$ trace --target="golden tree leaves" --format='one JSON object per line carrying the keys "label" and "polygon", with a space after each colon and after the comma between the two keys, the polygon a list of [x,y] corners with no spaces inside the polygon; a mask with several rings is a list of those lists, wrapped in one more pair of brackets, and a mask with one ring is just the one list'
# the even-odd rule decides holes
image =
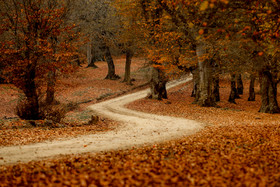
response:
{"label": "golden tree leaves", "polygon": [[[17,77],[19,71],[24,72],[25,65],[32,64],[36,64],[38,72],[39,78],[43,78],[44,74],[54,67],[58,69],[61,68],[65,68],[70,58],[76,54],[78,43],[77,38],[80,37],[79,33],[75,33],[73,30],[76,26],[69,24],[65,24],[63,18],[66,13],[65,7],[61,6],[57,4],[57,7],[49,7],[43,2],[36,4],[37,1],[30,2],[30,6],[19,1],[9,8],[11,8],[9,12],[3,12],[3,17],[6,17],[7,23],[3,25],[5,32],[1,37],[2,38],[1,43],[6,44],[5,45],[0,52],[6,55],[2,55],[0,60],[7,63],[6,65],[8,73],[6,73],[9,79],[19,86],[23,83],[18,83],[22,77]],[[22,7],[20,12],[16,11],[20,7]],[[14,20],[8,19],[14,16]],[[8,43],[7,41],[13,41]]]}
{"label": "golden tree leaves", "polygon": [[207,1],[203,1],[200,6],[200,11],[204,11],[208,8],[209,4],[209,2]]}

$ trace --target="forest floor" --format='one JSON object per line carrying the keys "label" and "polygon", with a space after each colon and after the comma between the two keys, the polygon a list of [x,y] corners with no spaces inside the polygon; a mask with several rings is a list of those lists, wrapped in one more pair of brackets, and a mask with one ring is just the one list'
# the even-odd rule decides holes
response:
{"label": "forest floor", "polygon": [[73,108],[70,112],[67,113],[62,125],[64,128],[55,128],[43,126],[34,127],[24,121],[18,119],[15,113],[18,99],[22,98],[22,93],[17,89],[11,85],[4,84],[0,85],[0,96],[1,100],[0,107],[0,146],[22,145],[72,137],[113,130],[119,125],[117,122],[110,120],[106,118],[102,118],[94,124],[91,124],[91,120],[94,113],[86,107],[107,99],[113,98],[126,93],[130,93],[145,88],[148,80],[148,74],[149,70],[145,68],[146,60],[139,58],[133,59],[131,70],[132,72],[132,76],[135,80],[131,86],[121,82],[123,78],[125,66],[125,58],[115,58],[115,64],[116,74],[122,77],[120,80],[105,80],[107,72],[107,64],[104,62],[97,62],[98,69],[88,68],[84,65],[71,75],[60,77],[59,78],[56,89],[56,99],[63,104],[67,104]]}
{"label": "forest floor", "polygon": [[[50,185],[63,186],[77,185],[82,186],[123,186],[127,185],[144,186],[250,186],[280,186],[280,114],[262,114],[257,112],[260,106],[260,95],[256,94],[256,101],[248,103],[248,81],[244,81],[245,91],[241,98],[236,100],[237,104],[231,104],[227,102],[229,94],[229,81],[223,77],[220,86],[221,102],[218,103],[219,108],[202,108],[192,103],[194,99],[190,97],[192,86],[191,81],[169,90],[167,100],[160,101],[150,100],[145,98],[126,105],[128,108],[145,112],[184,118],[195,120],[207,125],[204,129],[190,136],[145,146],[129,148],[125,150],[63,156],[51,159],[0,167],[0,186],[14,186],[18,185],[25,186],[46,186]],[[27,137],[20,132],[24,129],[10,128],[1,132],[7,133],[1,136],[1,142],[16,130],[16,136]],[[60,127],[52,131],[45,129],[39,130],[50,134],[60,130]],[[56,138],[60,137],[65,138],[63,132],[52,135]],[[23,144],[34,143],[42,140],[32,140]],[[114,122],[113,129],[120,125]],[[8,142],[1,145],[14,145]],[[17,140],[11,137],[9,142]],[[76,136],[76,132],[69,136]],[[14,146],[23,142],[19,141]],[[104,120],[111,125],[110,121]],[[256,91],[260,91],[257,86]]]}
{"label": "forest floor", "polygon": [[[194,133],[201,129],[203,125],[193,120],[189,120],[182,118],[178,118],[166,116],[161,116],[153,114],[149,114],[131,110],[124,108],[124,105],[136,100],[146,97],[149,93],[149,89],[145,89],[145,90],[118,97],[89,106],[89,107],[96,115],[113,119],[121,124],[115,129],[108,132],[98,133],[85,136],[80,136],[76,138],[70,138],[66,140],[52,141],[45,142],[34,144],[4,147],[0,148],[0,165],[4,165],[45,159],[49,157],[59,156],[67,154],[94,153],[104,151],[126,149],[137,147],[180,138]],[[185,78],[180,81],[178,80],[169,83],[168,88],[175,86],[191,80],[191,78]]]}

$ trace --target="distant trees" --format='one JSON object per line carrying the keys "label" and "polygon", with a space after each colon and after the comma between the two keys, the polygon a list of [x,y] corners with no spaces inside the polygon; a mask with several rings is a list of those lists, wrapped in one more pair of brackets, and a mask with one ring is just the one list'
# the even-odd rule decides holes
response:
{"label": "distant trees", "polygon": [[81,31],[88,37],[87,52],[88,67],[96,67],[94,63],[99,60],[105,60],[108,65],[108,71],[106,79],[111,79],[113,80],[121,78],[115,73],[115,68],[112,55],[112,49],[118,48],[117,38],[121,30],[120,19],[116,13],[116,10],[114,6],[112,6],[112,0],[102,0],[98,1],[82,0],[78,0],[73,2],[76,6],[73,7],[73,11],[75,15],[73,18],[79,27]]}
{"label": "distant trees", "polygon": [[44,93],[44,88],[48,86],[47,93],[52,95],[46,97],[53,98],[55,79],[55,74],[67,71],[70,67],[69,61],[76,54],[77,48],[75,40],[79,37],[73,32],[74,26],[63,21],[66,14],[66,8],[63,1],[55,0],[48,1],[42,0],[1,0],[0,3],[2,17],[1,18],[1,27],[3,31],[0,37],[0,62],[4,64],[4,73],[6,78],[23,92],[26,98],[18,107],[18,113],[21,118],[35,120],[40,119],[44,119],[44,113],[40,108],[41,104],[40,99]]}

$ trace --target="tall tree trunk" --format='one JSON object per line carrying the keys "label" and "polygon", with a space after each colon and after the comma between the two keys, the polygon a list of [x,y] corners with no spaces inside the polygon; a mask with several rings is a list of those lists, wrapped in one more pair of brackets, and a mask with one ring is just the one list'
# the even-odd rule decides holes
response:
{"label": "tall tree trunk", "polygon": [[198,69],[197,67],[191,67],[190,70],[193,76],[193,88],[191,96],[192,97],[196,98],[196,95],[198,91],[199,78]]}
{"label": "tall tree trunk", "polygon": [[238,95],[243,95],[244,85],[243,87],[242,75],[239,73],[237,76],[237,91]]}
{"label": "tall tree trunk", "polygon": [[36,120],[40,119],[39,105],[39,101],[37,91],[35,80],[36,70],[35,71],[35,66],[32,64],[27,68],[28,70],[25,75],[24,80],[24,86],[23,91],[26,97],[27,101],[22,107],[18,109],[18,113],[20,118],[22,119],[29,120]]}
{"label": "tall tree trunk", "polygon": [[150,87],[151,89],[151,96],[150,94],[149,98],[154,99],[160,100],[165,99],[167,99],[167,92],[166,87],[167,79],[163,72],[159,69],[153,67],[152,70],[152,75]]}
{"label": "tall tree trunk", "polygon": [[249,93],[248,101],[255,101],[255,92],[254,88],[255,84],[255,77],[252,73],[250,76],[250,80]]}
{"label": "tall tree trunk", "polygon": [[280,111],[277,101],[277,82],[275,77],[274,74],[269,71],[270,70],[266,70],[262,72],[260,72],[261,82],[261,107],[259,111],[259,112],[266,113],[279,113]]}
{"label": "tall tree trunk", "polygon": [[214,79],[213,83],[214,81],[214,88],[213,93],[214,99],[216,102],[220,101],[220,97],[219,88],[220,88],[219,83],[220,82],[219,78],[219,74],[217,74],[216,76],[215,74],[213,81]]}
{"label": "tall tree trunk", "polygon": [[230,95],[228,101],[231,103],[235,103],[236,105],[235,99],[239,97],[237,97],[238,95],[236,85],[236,76],[235,74],[231,74],[231,90]]}
{"label": "tall tree trunk", "polygon": [[102,58],[101,56],[103,55],[97,54],[97,52],[91,45],[90,51],[87,52],[90,53],[90,58],[88,60],[88,66],[86,67],[90,67],[95,69],[99,67],[97,66],[96,66],[95,62],[103,60],[105,61],[104,57]]}
{"label": "tall tree trunk", "polygon": [[107,75],[105,79],[116,80],[121,78],[119,76],[115,74],[115,68],[113,60],[109,47],[105,45],[104,47],[105,51],[105,56],[108,66],[108,71]]}
{"label": "tall tree trunk", "polygon": [[46,99],[46,104],[48,105],[53,104],[53,103],[55,100],[54,96],[55,92],[55,86],[56,78],[55,71],[50,71],[49,73],[48,71],[47,84],[47,89],[46,94],[47,92]]}
{"label": "tall tree trunk", "polygon": [[196,100],[198,105],[207,107],[216,106],[216,103],[213,96],[213,85],[212,87],[213,81],[213,75],[212,69],[211,60],[207,59],[205,61],[204,57],[205,59],[204,55],[206,54],[206,49],[203,43],[200,43],[200,44],[196,46],[196,52],[198,59],[199,82],[198,88],[198,92],[196,95]]}
{"label": "tall tree trunk", "polygon": [[125,73],[123,82],[125,82],[129,85],[132,85],[131,76],[131,63],[133,55],[133,51],[131,49],[127,49],[126,52],[126,60],[125,69]]}
{"label": "tall tree trunk", "polygon": [[91,63],[92,59],[92,49],[91,42],[88,42],[87,45],[87,57],[88,67]]}

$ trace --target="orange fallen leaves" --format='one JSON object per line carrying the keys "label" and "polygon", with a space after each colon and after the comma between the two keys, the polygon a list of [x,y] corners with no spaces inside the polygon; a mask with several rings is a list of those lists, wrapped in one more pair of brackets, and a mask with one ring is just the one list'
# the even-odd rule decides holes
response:
{"label": "orange fallen leaves", "polygon": [[[187,84],[173,89],[169,95],[169,104],[160,101],[144,100],[133,103],[134,108],[141,108],[148,111],[162,114],[167,112],[175,116],[192,117],[204,122],[214,124],[191,136],[174,141],[126,150],[101,153],[96,155],[86,154],[78,156],[68,156],[46,161],[33,162],[11,166],[0,166],[0,178],[2,186],[33,186],[38,185],[42,186],[53,185],[64,186],[62,185],[125,186],[237,186],[280,186],[280,180],[280,134],[279,115],[273,115],[257,113],[258,95],[257,100],[249,105],[245,102],[246,92],[244,98],[237,100],[238,105],[229,104],[222,101],[219,105],[223,108],[201,108],[191,104],[191,99],[188,99],[191,91],[191,84]],[[227,83],[223,79],[221,86],[221,97],[223,101],[228,95]],[[162,110],[158,111],[159,106]]]}
{"label": "orange fallen leaves", "polygon": [[279,154],[280,156],[280,128],[276,125],[268,125],[258,126],[250,125],[246,126],[240,125],[234,126],[216,126],[208,127],[201,132],[186,138],[157,145],[156,147],[150,146],[136,149],[132,152],[128,150],[112,152],[108,152],[94,156],[89,154],[81,156],[67,156],[56,160],[48,161],[32,162],[28,164],[21,164],[13,166],[3,167],[0,170],[0,177],[3,186],[8,185],[21,185],[30,186],[38,184],[48,185],[52,184],[61,185],[77,185],[81,184],[88,185],[93,184],[99,186],[120,186],[131,185],[144,186],[151,185],[156,186],[160,185],[167,186],[173,185],[180,186],[198,186],[202,185],[213,186],[237,186],[242,184],[248,186],[256,185],[273,186],[278,186],[280,183],[279,179],[280,173],[279,169],[280,165]]}
{"label": "orange fallen leaves", "polygon": [[[65,128],[54,128],[38,127],[34,128],[28,125],[23,121],[20,120],[12,123],[7,122],[7,118],[12,118],[14,121],[16,116],[14,113],[17,100],[21,95],[18,89],[11,85],[0,85],[0,96],[2,100],[0,104],[0,146],[16,145],[20,145],[34,143],[62,138],[74,137],[78,135],[85,135],[114,129],[118,124],[109,120],[101,121],[95,125],[79,126],[85,121],[81,121],[88,115],[85,111],[87,106],[97,102],[97,98],[106,98],[107,95],[112,97],[127,91],[142,84],[146,83],[146,79],[142,78],[138,70],[140,68],[145,64],[145,60],[141,58],[133,58],[131,70],[132,72],[132,77],[137,80],[133,82],[133,86],[125,84],[119,81],[108,80],[104,80],[107,73],[107,66],[106,62],[98,62],[96,63],[99,68],[96,69],[81,67],[70,76],[59,77],[59,79],[56,90],[57,98],[61,103],[69,103],[86,102],[85,104],[81,104],[76,110],[68,113],[67,116],[67,123]],[[121,57],[114,57],[115,63],[116,73],[121,76],[124,74],[125,58]]]}

